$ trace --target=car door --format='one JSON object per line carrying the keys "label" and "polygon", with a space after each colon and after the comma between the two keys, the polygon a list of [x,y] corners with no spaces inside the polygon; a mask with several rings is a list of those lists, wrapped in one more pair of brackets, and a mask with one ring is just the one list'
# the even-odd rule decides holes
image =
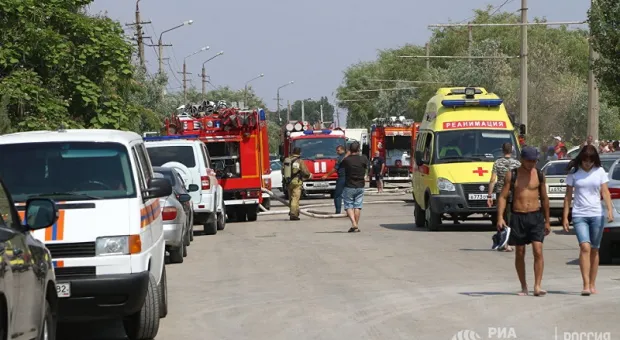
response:
{"label": "car door", "polygon": [[40,311],[32,316],[34,305],[40,307],[40,301],[35,301],[34,278],[29,279],[27,274],[26,253],[26,234],[19,228],[21,222],[16,214],[8,195],[0,183],[0,254],[2,254],[2,261],[0,271],[6,296],[8,303],[11,334],[8,334],[8,339],[29,339],[34,338],[39,325],[34,325],[33,319],[40,316]]}

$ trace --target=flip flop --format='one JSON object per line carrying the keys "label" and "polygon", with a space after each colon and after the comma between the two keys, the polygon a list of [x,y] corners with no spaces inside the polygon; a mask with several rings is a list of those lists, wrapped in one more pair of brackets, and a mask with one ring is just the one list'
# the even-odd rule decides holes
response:
{"label": "flip flop", "polygon": [[581,296],[589,296],[591,295],[591,291],[589,290],[582,290],[581,292]]}
{"label": "flip flop", "polygon": [[360,229],[356,227],[353,227],[348,230],[349,233],[356,232],[360,232]]}
{"label": "flip flop", "polygon": [[534,296],[541,297],[545,296],[548,293],[544,290],[541,290],[537,292],[534,292]]}

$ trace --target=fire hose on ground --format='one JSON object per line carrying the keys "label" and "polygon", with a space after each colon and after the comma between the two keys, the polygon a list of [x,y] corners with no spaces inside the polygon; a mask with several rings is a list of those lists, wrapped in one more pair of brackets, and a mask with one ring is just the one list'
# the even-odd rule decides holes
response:
{"label": "fire hose on ground", "polygon": [[[338,214],[315,210],[311,210],[312,208],[327,207],[334,207],[334,203],[324,203],[320,204],[300,205],[300,214],[311,217],[318,218],[340,218],[348,216],[344,213]],[[395,189],[386,189],[384,193],[379,193],[372,189],[366,189],[365,195],[388,196],[399,196],[412,190],[410,189],[403,190]],[[258,205],[262,212],[257,215],[261,216],[270,215],[289,214],[289,210],[268,210],[261,205]],[[408,200],[386,200],[368,201],[364,202],[364,205],[371,204],[391,204],[408,203]],[[272,198],[277,200],[286,206],[290,206],[290,202],[277,196],[271,191],[264,188],[261,190],[267,194]]]}

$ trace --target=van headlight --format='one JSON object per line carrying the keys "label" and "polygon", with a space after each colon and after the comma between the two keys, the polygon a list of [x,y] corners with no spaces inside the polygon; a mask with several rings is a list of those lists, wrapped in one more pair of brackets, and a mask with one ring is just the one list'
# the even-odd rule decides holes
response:
{"label": "van headlight", "polygon": [[96,243],[96,256],[119,255],[125,255],[129,254],[129,236],[116,236],[114,237],[105,237],[97,238]]}
{"label": "van headlight", "polygon": [[448,179],[439,177],[437,180],[437,184],[439,191],[450,191],[448,192],[456,191],[456,189],[453,183],[450,181]]}

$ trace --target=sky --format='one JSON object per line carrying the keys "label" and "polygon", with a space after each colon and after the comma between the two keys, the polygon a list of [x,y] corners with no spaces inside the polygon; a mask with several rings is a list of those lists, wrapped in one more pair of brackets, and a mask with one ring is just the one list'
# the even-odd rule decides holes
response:
{"label": "sky", "polygon": [[[295,83],[280,89],[281,104],[307,98],[326,96],[332,101],[337,87],[341,84],[347,67],[358,62],[374,60],[379,49],[395,48],[407,44],[424,45],[430,36],[429,24],[460,22],[472,17],[473,10],[489,6],[498,7],[505,3],[501,10],[515,12],[520,8],[521,0],[453,0],[431,1],[407,0],[315,0],[306,2],[286,0],[140,0],[141,20],[153,22],[143,28],[156,44],[161,32],[190,19],[194,21],[191,26],[185,26],[164,34],[163,42],[174,46],[165,48],[164,57],[172,58],[164,65],[169,77],[169,91],[182,91],[182,67],[184,58],[207,45],[210,49],[187,58],[187,73],[192,85],[201,90],[201,64],[221,50],[225,53],[205,64],[213,86],[229,86],[235,89],[243,88],[246,82],[262,73],[265,76],[250,83],[258,96],[263,98],[269,109],[275,110],[277,88],[291,81]],[[536,17],[544,17],[551,21],[580,21],[586,19],[590,0],[530,0],[528,4],[530,21]],[[89,10],[92,14],[103,13],[125,25],[135,21],[135,0],[95,0]],[[158,71],[156,48],[146,46],[147,67],[152,74]]]}

